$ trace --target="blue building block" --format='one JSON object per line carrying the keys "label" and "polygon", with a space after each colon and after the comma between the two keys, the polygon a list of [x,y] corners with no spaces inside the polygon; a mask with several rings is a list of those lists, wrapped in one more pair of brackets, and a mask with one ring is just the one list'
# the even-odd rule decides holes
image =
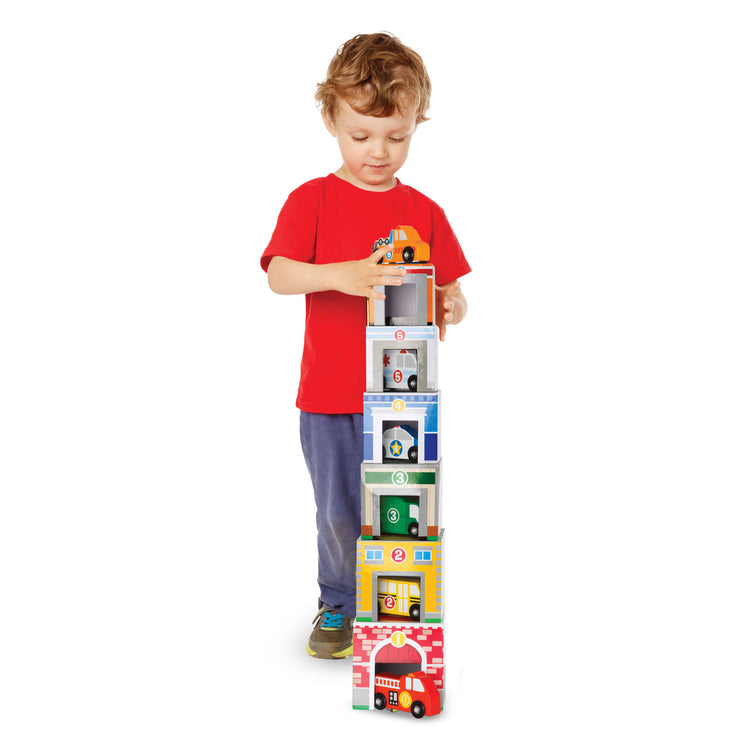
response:
{"label": "blue building block", "polygon": [[408,392],[365,393],[363,399],[364,461],[368,462],[401,464],[435,462],[440,459],[440,390],[433,392],[412,393]]}

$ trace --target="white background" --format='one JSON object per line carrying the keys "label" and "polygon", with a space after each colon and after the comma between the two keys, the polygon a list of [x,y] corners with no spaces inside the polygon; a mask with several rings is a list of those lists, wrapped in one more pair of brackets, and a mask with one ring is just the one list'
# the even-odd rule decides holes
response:
{"label": "white background", "polygon": [[[0,744],[5,748],[246,748],[266,729],[323,748],[325,738],[359,746],[453,747],[485,729],[502,748],[748,748],[748,642],[748,272],[748,27],[738,2],[579,2],[183,3],[8,2],[0,13],[0,380]],[[423,55],[434,83],[432,120],[420,127],[401,178],[443,204],[474,268],[464,283],[470,314],[441,347],[447,594],[448,708],[438,720],[351,710],[350,662],[320,663],[304,654],[316,597],[313,505],[297,435],[296,395],[304,300],[272,295],[257,264],[285,197],[299,183],[338,168],[339,155],[314,106],[313,92],[337,46],[356,33],[390,29]]]}

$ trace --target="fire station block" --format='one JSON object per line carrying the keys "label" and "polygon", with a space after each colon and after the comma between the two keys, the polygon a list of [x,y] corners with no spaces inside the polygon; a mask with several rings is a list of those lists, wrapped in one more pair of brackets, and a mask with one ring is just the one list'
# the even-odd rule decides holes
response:
{"label": "fire station block", "polygon": [[374,286],[375,290],[386,295],[384,300],[367,299],[367,326],[419,326],[434,325],[435,315],[434,266],[420,263],[401,266],[407,271],[400,286]]}
{"label": "fire station block", "polygon": [[398,466],[363,463],[361,468],[362,490],[361,515],[361,539],[379,538],[383,535],[399,535],[423,539],[436,540],[442,524],[440,475],[442,459],[435,463]]}
{"label": "fire station block", "polygon": [[[384,623],[371,624],[355,622],[353,636],[353,709],[390,708],[394,710],[411,710],[414,716],[437,714],[444,707],[445,695],[444,634],[443,627],[439,625]],[[403,679],[423,673],[427,679],[417,683]],[[431,685],[435,687],[440,700],[440,706],[434,705],[435,701]],[[417,713],[415,703],[422,703],[423,714]],[[398,678],[398,686],[390,682]],[[376,693],[381,693],[381,697],[376,701]],[[391,688],[395,694],[389,694]]]}
{"label": "fire station block", "polygon": [[392,391],[435,391],[437,387],[437,354],[438,330],[437,326],[368,326],[366,330],[366,355],[367,391],[375,392]]}
{"label": "fire station block", "polygon": [[432,462],[440,460],[440,408],[440,390],[424,393],[365,393],[363,400],[364,461],[402,464]]}
{"label": "fire station block", "polygon": [[443,532],[436,541],[397,539],[364,540],[360,538],[357,544],[356,602],[356,621],[405,621],[441,623],[443,619],[442,585],[443,581]]}

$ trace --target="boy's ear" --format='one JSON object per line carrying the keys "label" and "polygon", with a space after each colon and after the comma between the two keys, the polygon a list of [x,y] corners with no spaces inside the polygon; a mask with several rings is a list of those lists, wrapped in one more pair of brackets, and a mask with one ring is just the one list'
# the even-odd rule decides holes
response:
{"label": "boy's ear", "polygon": [[330,121],[326,115],[326,113],[321,111],[321,115],[327,130],[332,136],[336,137],[336,133],[335,124]]}

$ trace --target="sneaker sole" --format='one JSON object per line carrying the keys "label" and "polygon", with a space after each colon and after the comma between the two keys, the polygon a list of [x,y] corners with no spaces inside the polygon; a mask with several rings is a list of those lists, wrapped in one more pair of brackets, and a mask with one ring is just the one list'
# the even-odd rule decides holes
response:
{"label": "sneaker sole", "polygon": [[305,651],[312,657],[324,659],[342,659],[353,654],[353,644],[339,651],[331,653],[319,652],[314,651],[308,642],[308,644]]}

